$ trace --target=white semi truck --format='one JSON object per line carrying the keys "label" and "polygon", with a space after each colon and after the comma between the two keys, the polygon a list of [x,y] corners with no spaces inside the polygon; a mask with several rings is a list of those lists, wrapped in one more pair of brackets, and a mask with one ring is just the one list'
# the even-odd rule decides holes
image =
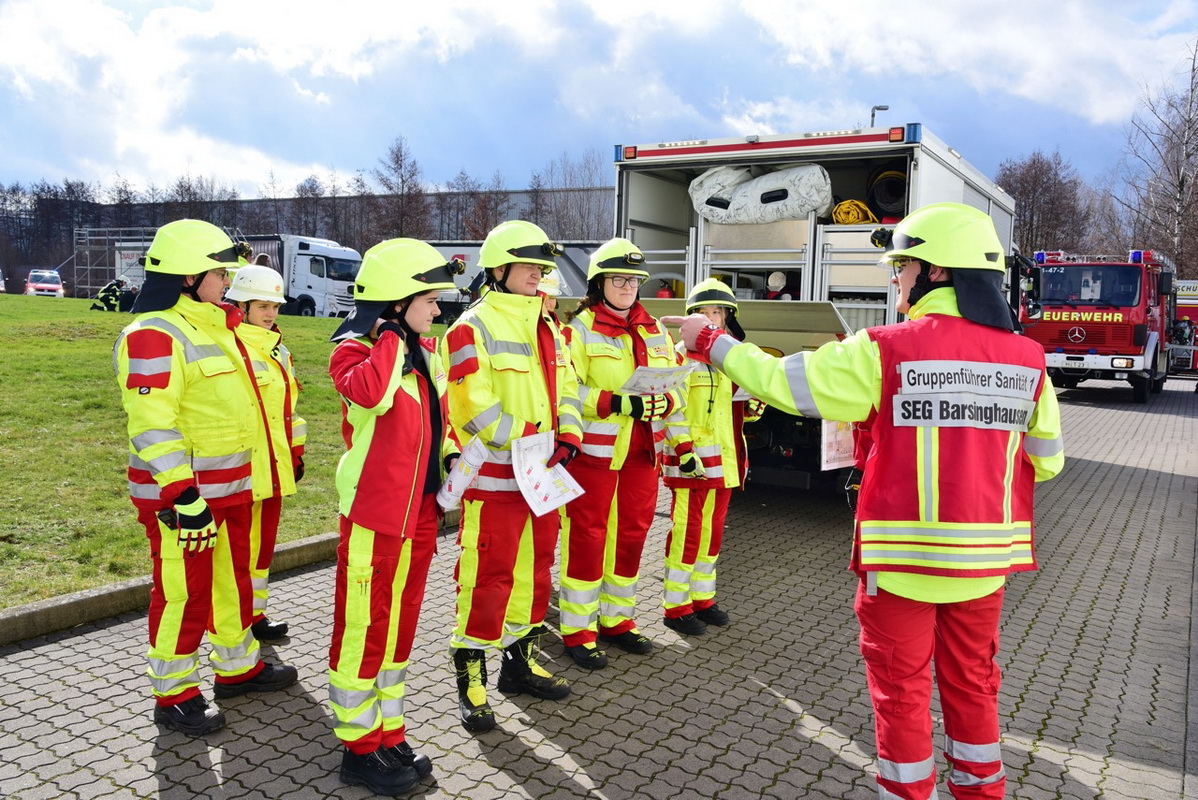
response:
{"label": "white semi truck", "polygon": [[[749,338],[779,356],[810,348],[858,329],[898,321],[890,272],[877,267],[880,251],[871,244],[871,234],[880,227],[892,226],[910,211],[933,202],[956,201],[980,208],[993,218],[1000,238],[1008,250],[1012,239],[1014,201],[1007,193],[918,123],[903,126],[616,145],[616,233],[634,241],[645,253],[652,278],[647,294],[669,292],[680,298],[699,281],[715,275],[729,283],[740,300],[740,318]],[[806,488],[820,472],[852,464],[851,432],[847,426],[791,417],[770,409],[760,423],[747,428],[755,481]],[[681,301],[646,300],[654,314],[680,312]]]}

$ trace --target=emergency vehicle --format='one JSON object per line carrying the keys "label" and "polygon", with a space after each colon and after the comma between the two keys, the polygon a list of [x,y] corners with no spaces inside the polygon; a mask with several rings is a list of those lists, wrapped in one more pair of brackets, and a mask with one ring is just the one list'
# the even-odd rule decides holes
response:
{"label": "emergency vehicle", "polygon": [[[918,122],[906,125],[716,139],[699,139],[616,146],[616,234],[630,239],[644,251],[651,278],[643,295],[670,294],[681,299],[697,283],[712,276],[726,280],[739,300],[738,318],[750,339],[779,356],[814,347],[858,329],[898,321],[890,271],[877,268],[880,252],[870,241],[879,226],[893,226],[912,209],[934,202],[963,202],[990,214],[1005,249],[1011,247],[1014,212],[1013,198]],[[793,417],[770,408],[759,423],[746,425],[754,481],[807,488],[819,473],[852,464],[851,430],[847,425]],[[653,315],[681,313],[684,300],[641,299]]]}
{"label": "emergency vehicle", "polygon": [[1170,351],[1170,373],[1198,373],[1198,314],[1198,280],[1175,281],[1176,302]]}
{"label": "emergency vehicle", "polygon": [[1059,251],[1036,251],[1021,311],[1024,333],[1044,346],[1049,374],[1057,387],[1073,388],[1086,379],[1126,380],[1132,385],[1134,402],[1146,403],[1150,394],[1162,392],[1169,370],[1168,346],[1170,342],[1174,302],[1174,264],[1167,258],[1150,250],[1133,250],[1126,255],[1074,255]]}

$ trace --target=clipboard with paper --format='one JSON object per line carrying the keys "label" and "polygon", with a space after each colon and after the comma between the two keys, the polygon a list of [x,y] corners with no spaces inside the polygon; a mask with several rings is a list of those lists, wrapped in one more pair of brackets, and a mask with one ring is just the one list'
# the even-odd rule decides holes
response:
{"label": "clipboard with paper", "polygon": [[638,366],[631,376],[624,383],[618,391],[623,394],[644,395],[655,395],[668,393],[683,384],[690,373],[696,367],[696,362],[688,361],[685,365],[670,367],[656,367]]}

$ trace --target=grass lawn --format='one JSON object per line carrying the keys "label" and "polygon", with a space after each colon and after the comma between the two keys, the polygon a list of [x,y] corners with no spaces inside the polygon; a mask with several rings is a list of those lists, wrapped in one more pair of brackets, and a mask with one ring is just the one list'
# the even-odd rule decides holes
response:
{"label": "grass lawn", "polygon": [[[146,541],[126,492],[127,441],[126,422],[113,370],[112,346],[121,328],[132,320],[132,314],[89,311],[90,300],[0,295],[0,488],[0,609],[148,574],[149,562]],[[333,474],[343,449],[338,398],[327,375],[328,341],[338,319],[280,317],[285,342],[293,354],[301,387],[299,412],[309,423],[305,475],[297,494],[284,502],[279,540],[284,542],[336,530],[337,499]]]}

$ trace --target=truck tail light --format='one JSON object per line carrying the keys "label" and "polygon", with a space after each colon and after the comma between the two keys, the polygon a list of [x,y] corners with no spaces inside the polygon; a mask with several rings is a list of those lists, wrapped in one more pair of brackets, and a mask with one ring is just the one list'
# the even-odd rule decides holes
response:
{"label": "truck tail light", "polygon": [[627,146],[615,145],[614,161],[620,161],[635,160],[637,157],[637,146]]}
{"label": "truck tail light", "polygon": [[906,131],[905,127],[900,126],[898,127],[890,127],[888,133],[888,141],[892,143],[902,143],[904,140]]}
{"label": "truck tail light", "polygon": [[1134,326],[1133,331],[1133,344],[1138,347],[1146,346],[1148,339],[1148,326],[1145,324],[1139,324]]}

